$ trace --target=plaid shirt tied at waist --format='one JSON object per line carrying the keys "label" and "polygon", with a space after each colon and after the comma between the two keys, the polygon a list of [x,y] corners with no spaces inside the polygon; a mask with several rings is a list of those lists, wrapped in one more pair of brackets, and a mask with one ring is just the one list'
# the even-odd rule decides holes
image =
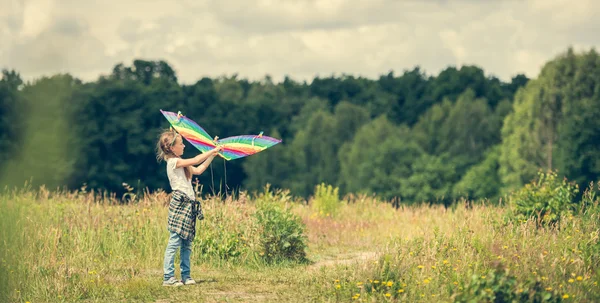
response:
{"label": "plaid shirt tied at waist", "polygon": [[168,230],[177,233],[182,238],[189,241],[193,241],[196,230],[196,219],[200,220],[204,219],[202,208],[200,202],[190,199],[186,194],[178,190],[173,191],[169,206],[168,225]]}

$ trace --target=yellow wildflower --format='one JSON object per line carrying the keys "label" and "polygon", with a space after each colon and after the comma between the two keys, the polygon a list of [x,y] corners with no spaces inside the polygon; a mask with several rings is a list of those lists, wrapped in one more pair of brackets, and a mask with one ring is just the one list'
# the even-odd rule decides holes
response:
{"label": "yellow wildflower", "polygon": [[569,295],[568,294],[564,294],[563,297],[563,299],[568,299],[569,297]]}
{"label": "yellow wildflower", "polygon": [[387,286],[390,287],[394,284],[392,283],[394,282],[390,281],[388,283],[387,281]]}
{"label": "yellow wildflower", "polygon": [[583,277],[581,276],[577,276],[576,280],[577,278],[577,281],[582,281],[583,279]]}
{"label": "yellow wildflower", "polygon": [[385,295],[386,297],[390,297],[392,295],[390,293],[386,293]]}
{"label": "yellow wildflower", "polygon": [[398,293],[403,293],[404,291],[404,289],[400,289],[399,288]]}

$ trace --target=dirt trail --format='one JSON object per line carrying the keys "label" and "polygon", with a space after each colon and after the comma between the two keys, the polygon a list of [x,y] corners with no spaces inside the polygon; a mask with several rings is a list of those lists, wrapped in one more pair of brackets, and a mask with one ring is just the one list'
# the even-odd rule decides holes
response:
{"label": "dirt trail", "polygon": [[319,261],[309,266],[309,269],[318,269],[325,266],[343,265],[359,263],[363,263],[367,261],[374,260],[378,257],[378,253],[374,252],[355,252],[357,253],[342,254],[333,259],[327,259]]}

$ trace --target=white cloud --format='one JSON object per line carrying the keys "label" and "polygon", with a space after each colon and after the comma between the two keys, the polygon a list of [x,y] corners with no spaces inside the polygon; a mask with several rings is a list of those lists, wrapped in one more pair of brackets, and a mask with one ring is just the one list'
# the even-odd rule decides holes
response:
{"label": "white cloud", "polygon": [[251,79],[259,79],[269,74],[277,81],[287,74],[295,79],[309,81],[316,75],[325,76],[344,73],[374,78],[391,70],[398,74],[417,65],[431,75],[451,65],[474,64],[481,66],[486,72],[506,80],[520,72],[535,78],[543,64],[571,45],[582,49],[600,45],[600,21],[593,15],[600,10],[600,2],[591,0],[471,1],[317,0],[185,0],[176,2],[167,0],[127,1],[108,0],[100,2],[72,0],[0,0],[0,38],[4,42],[0,46],[0,67],[16,68],[26,78],[57,72],[70,72],[85,80],[95,80],[100,73],[106,74],[118,63],[130,64],[134,59],[165,60],[176,70],[181,81],[187,83],[194,82],[204,76],[214,77],[235,74]]}

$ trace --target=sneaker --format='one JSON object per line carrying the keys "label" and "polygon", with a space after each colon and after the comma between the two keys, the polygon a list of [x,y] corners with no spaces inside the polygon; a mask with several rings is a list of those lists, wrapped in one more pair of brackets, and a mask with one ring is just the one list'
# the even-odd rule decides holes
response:
{"label": "sneaker", "polygon": [[191,278],[187,278],[184,282],[183,280],[183,284],[186,285],[195,285],[196,283],[196,281],[195,280]]}
{"label": "sneaker", "polygon": [[167,280],[163,281],[162,287],[163,286],[172,286],[177,287],[185,285],[181,282],[182,281],[177,280],[173,277],[171,277]]}

